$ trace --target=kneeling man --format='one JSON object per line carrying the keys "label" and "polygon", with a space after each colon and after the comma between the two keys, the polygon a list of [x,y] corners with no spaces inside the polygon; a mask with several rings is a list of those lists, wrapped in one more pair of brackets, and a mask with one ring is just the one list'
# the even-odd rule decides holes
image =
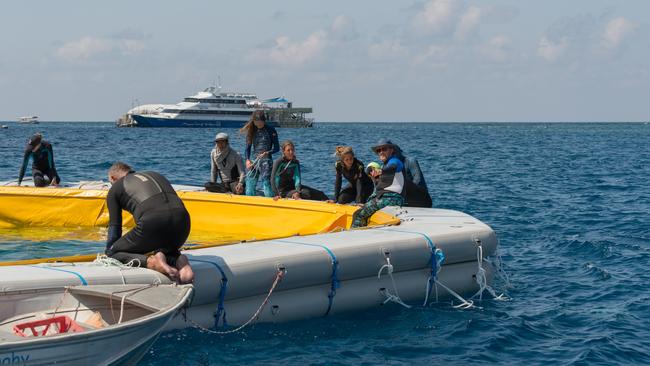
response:
{"label": "kneeling man", "polygon": [[[174,190],[168,180],[158,173],[149,171],[135,173],[128,164],[117,162],[108,170],[108,177],[112,185],[107,196],[107,205],[110,217],[108,230],[106,255],[125,263],[131,262],[136,266],[144,267],[155,270],[164,274],[174,281],[182,283],[192,283],[194,275],[187,257],[181,254],[179,250],[186,240],[190,231],[190,216],[183,203]],[[122,210],[126,210],[133,215],[136,226],[122,237]]]}

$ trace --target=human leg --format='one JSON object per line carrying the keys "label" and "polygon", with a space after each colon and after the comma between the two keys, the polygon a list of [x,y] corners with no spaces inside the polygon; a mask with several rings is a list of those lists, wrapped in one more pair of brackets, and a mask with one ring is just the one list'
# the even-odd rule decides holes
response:
{"label": "human leg", "polygon": [[33,178],[33,182],[35,187],[44,187],[50,184],[51,180],[52,179],[48,176],[46,177],[44,173],[41,171],[33,168],[32,172]]}
{"label": "human leg", "polygon": [[256,196],[257,192],[256,193],[256,188],[258,180],[258,175],[254,172],[247,176],[246,181],[245,194],[248,196]]}
{"label": "human leg", "polygon": [[376,212],[387,206],[403,206],[403,198],[398,194],[385,193],[379,198],[373,197],[361,208],[354,213],[353,220],[351,228],[363,227],[367,226],[369,218]]}
{"label": "human leg", "polygon": [[[352,186],[348,184],[341,191],[338,197],[337,202],[337,203],[342,204],[347,204],[355,201],[356,197],[356,189]],[[360,203],[364,203],[362,202],[357,202]]]}

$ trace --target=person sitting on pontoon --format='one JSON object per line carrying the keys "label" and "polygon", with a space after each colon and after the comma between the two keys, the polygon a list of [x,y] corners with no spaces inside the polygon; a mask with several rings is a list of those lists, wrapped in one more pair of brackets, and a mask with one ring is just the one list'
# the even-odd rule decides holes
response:
{"label": "person sitting on pontoon", "polygon": [[372,147],[372,151],[378,155],[383,164],[380,170],[376,169],[369,169],[369,174],[376,179],[375,191],[361,208],[354,213],[353,217],[352,228],[362,227],[367,226],[368,220],[374,213],[387,206],[402,206],[404,202],[403,194],[405,177],[404,176],[404,165],[395,155],[395,146],[390,140],[380,139],[378,143]]}
{"label": "person sitting on pontoon", "polygon": [[395,155],[399,160],[403,162],[405,170],[405,206],[414,207],[424,207],[428,208],[432,207],[432,200],[428,190],[428,188],[417,159],[404,155],[403,150],[397,145],[395,145]]}
{"label": "person sitting on pontoon", "polygon": [[32,169],[33,181],[35,187],[44,187],[50,184],[54,186],[60,184],[60,178],[56,169],[54,161],[52,145],[47,141],[42,139],[42,134],[36,133],[29,139],[24,151],[24,156],[18,179],[18,185],[21,185],[30,157],[33,159]]}
{"label": "person sitting on pontoon", "polygon": [[[108,256],[135,267],[144,267],[155,270],[166,275],[175,282],[184,283],[193,283],[194,274],[187,257],[179,252],[189,235],[191,223],[189,213],[167,179],[160,174],[152,171],[134,172],[129,165],[122,162],[115,162],[108,171],[108,178],[112,185],[106,199],[109,216],[106,250]],[[136,226],[122,237],[122,210],[126,210],[133,215]]]}
{"label": "person sitting on pontoon", "polygon": [[[352,147],[348,146],[337,146],[335,150],[335,155],[337,159],[335,166],[336,173],[334,195],[334,202],[342,204],[347,204],[353,202],[360,204],[365,203],[374,190],[374,186],[372,181],[366,172],[363,163],[356,158]],[[342,188],[342,181],[344,177],[349,183]]]}
{"label": "person sitting on pontoon", "polygon": [[[244,192],[244,180],[246,175],[242,158],[239,153],[230,147],[228,134],[222,132],[217,134],[215,138],[215,147],[211,152],[211,179],[205,186],[209,192],[243,194]],[[220,178],[221,182],[217,182]]]}
{"label": "person sitting on pontoon", "polygon": [[281,145],[282,156],[274,161],[271,176],[271,183],[275,199],[280,198],[306,199],[324,201],[329,198],[323,192],[302,184],[301,176],[300,163],[295,155],[295,144],[290,140],[286,140]]}

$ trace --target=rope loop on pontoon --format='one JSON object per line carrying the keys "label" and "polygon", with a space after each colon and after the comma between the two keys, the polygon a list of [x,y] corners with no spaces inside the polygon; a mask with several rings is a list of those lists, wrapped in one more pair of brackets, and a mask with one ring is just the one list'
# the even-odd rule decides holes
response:
{"label": "rope loop on pontoon", "polygon": [[407,308],[411,308],[411,306],[403,302],[400,297],[397,288],[393,275],[394,268],[390,261],[390,253],[385,253],[386,264],[381,267],[378,272],[378,279],[380,279],[382,273],[385,269],[392,283],[394,294],[385,288],[380,288],[380,293],[386,297],[386,298],[383,302],[384,305],[388,302],[394,302]]}
{"label": "rope loop on pontoon", "polygon": [[202,326],[188,318],[186,318],[189,323],[193,326],[198,329],[212,334],[223,335],[230,334],[238,332],[242,330],[258,318],[264,308],[268,303],[273,292],[281,281],[286,273],[286,269],[283,267],[280,268],[279,267],[271,287],[268,292],[265,298],[253,315],[244,323],[238,327],[234,329],[225,331],[218,331],[206,328]]}
{"label": "rope loop on pontoon", "polygon": [[477,247],[477,262],[478,266],[476,276],[476,281],[479,286],[479,290],[470,298],[475,298],[477,295],[479,301],[482,301],[483,292],[487,291],[492,296],[494,300],[504,301],[508,301],[509,297],[504,293],[497,295],[495,290],[491,286],[487,284],[487,277],[486,272],[482,265],[483,261],[483,251],[482,244],[480,239],[475,239]]}

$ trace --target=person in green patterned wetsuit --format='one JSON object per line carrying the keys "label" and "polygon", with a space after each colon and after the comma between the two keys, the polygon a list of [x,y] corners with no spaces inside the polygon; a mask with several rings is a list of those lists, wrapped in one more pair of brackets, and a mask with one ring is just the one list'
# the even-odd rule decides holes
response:
{"label": "person in green patterned wetsuit", "polygon": [[296,159],[295,152],[295,146],[292,141],[286,140],[281,145],[282,156],[274,161],[271,174],[271,185],[276,199],[281,198],[306,199],[324,201],[329,198],[323,192],[307,186],[303,185],[301,181],[300,162]]}
{"label": "person in green patterned wetsuit", "polygon": [[395,155],[395,146],[390,140],[382,139],[371,149],[376,153],[383,163],[381,170],[371,169],[370,173],[376,180],[375,192],[370,197],[366,204],[354,213],[353,220],[351,228],[354,228],[367,226],[369,218],[376,212],[385,207],[390,206],[403,206],[404,202],[403,192],[405,184],[404,169],[404,164]]}

